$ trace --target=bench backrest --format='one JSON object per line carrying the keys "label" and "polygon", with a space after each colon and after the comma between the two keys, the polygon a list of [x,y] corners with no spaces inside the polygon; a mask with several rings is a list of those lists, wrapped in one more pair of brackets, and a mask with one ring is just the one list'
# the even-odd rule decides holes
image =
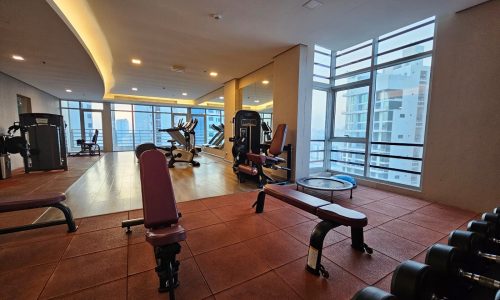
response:
{"label": "bench backrest", "polygon": [[178,213],[171,178],[168,170],[166,158],[164,154],[157,150],[148,150],[141,154],[140,159],[140,172],[144,220],[145,227],[149,228],[164,227],[178,222]]}
{"label": "bench backrest", "polygon": [[283,151],[283,150],[285,143],[287,131],[287,124],[279,124],[275,131],[273,138],[270,144],[269,151],[269,153],[275,156],[280,155]]}

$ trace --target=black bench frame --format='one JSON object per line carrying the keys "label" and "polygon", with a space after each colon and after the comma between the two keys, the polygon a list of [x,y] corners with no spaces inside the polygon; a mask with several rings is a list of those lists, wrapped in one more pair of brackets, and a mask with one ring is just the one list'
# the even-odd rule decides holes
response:
{"label": "black bench frame", "polygon": [[[326,278],[328,278],[329,274],[321,263],[323,244],[326,236],[331,229],[341,226],[347,226],[347,225],[329,220],[323,220],[316,225],[311,234],[306,268],[309,272],[317,276],[322,275]],[[352,243],[351,246],[356,250],[362,252],[366,252],[371,255],[374,251],[364,243],[364,235],[362,227],[351,227],[351,239]],[[259,192],[256,202],[251,206],[256,208],[256,213],[263,213],[265,201],[266,191],[264,190]],[[277,195],[271,195],[280,200],[282,200]],[[298,207],[285,201],[283,201],[293,206]]]}
{"label": "black bench frame", "polygon": [[68,228],[68,232],[73,232],[77,231],[78,226],[76,225],[73,218],[72,213],[69,207],[62,203],[57,203],[53,204],[47,205],[28,207],[30,208],[19,209],[6,211],[3,212],[17,211],[22,210],[39,208],[46,207],[53,207],[58,209],[62,211],[65,217],[65,220],[57,220],[31,224],[13,227],[5,228],[0,229],[0,234],[4,234],[34,229],[65,224],[67,224]]}

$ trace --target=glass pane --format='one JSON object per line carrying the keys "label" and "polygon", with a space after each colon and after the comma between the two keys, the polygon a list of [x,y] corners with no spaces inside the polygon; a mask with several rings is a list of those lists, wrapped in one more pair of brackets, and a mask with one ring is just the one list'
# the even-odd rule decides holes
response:
{"label": "glass pane", "polygon": [[132,117],[132,112],[122,111],[112,111],[112,115],[113,143],[113,151],[119,151],[134,150],[133,138]]}
{"label": "glass pane", "polygon": [[341,162],[332,162],[334,161],[330,162],[330,170],[335,171],[341,173],[353,174],[355,175],[364,176],[364,166],[360,166]]}
{"label": "glass pane", "polygon": [[179,122],[184,123],[185,123],[187,119],[187,115],[174,115],[174,122],[173,120],[174,124],[173,125],[174,127],[179,125]]}
{"label": "glass pane", "polygon": [[365,151],[365,143],[361,143],[343,142],[332,142],[332,150],[344,151],[355,152],[364,153]]}
{"label": "glass pane", "polygon": [[353,83],[358,81],[365,80],[370,78],[370,72],[365,72],[367,73],[363,73],[335,80],[335,86],[347,84],[349,83]]}
{"label": "glass pane", "polygon": [[207,115],[206,120],[207,118],[207,143],[211,142],[209,141],[215,142],[215,140],[211,140],[217,135],[218,131],[215,129],[211,127],[214,125],[220,127],[220,126],[223,121],[220,116],[212,115],[214,116]]}
{"label": "glass pane", "polygon": [[208,109],[206,111],[207,116],[208,115],[220,115],[221,110],[220,112],[220,110]]}
{"label": "glass pane", "polygon": [[318,45],[314,45],[314,50],[320,52],[330,55],[328,54],[331,54],[331,50],[328,49]]}
{"label": "glass pane", "polygon": [[355,45],[350,47],[336,52],[336,54],[337,56],[348,52],[356,48],[358,48],[363,46],[367,46],[372,43],[372,41],[371,39],[366,41]]}
{"label": "glass pane", "polygon": [[82,109],[89,109],[102,110],[103,108],[103,103],[89,102],[81,102],[81,105]]}
{"label": "glass pane", "polygon": [[326,113],[327,95],[327,91],[317,90],[313,90],[312,101],[311,127],[311,140],[324,140],[326,135],[325,131],[326,125]]}
{"label": "glass pane", "polygon": [[404,170],[417,172],[421,172],[422,163],[419,161],[404,159],[388,157],[371,156],[370,161],[370,166],[377,166]]}
{"label": "glass pane", "polygon": [[175,113],[180,113],[187,114],[187,108],[181,107],[172,107],[172,112]]}
{"label": "glass pane", "polygon": [[310,160],[311,162],[318,161],[323,161],[324,159],[324,151],[320,151],[322,152],[310,152]]}
{"label": "glass pane", "polygon": [[157,112],[161,112],[170,113],[171,111],[171,107],[159,106],[154,106],[154,111]]}
{"label": "glass pane", "polygon": [[433,40],[409,47],[382,55],[377,58],[377,63],[380,64],[398,59],[409,56],[429,51],[433,49]]}
{"label": "glass pane", "polygon": [[153,124],[152,113],[144,112],[134,112],[134,135],[135,143],[134,148],[141,144],[148,143],[154,143],[153,134],[154,136],[153,128]]}
{"label": "glass pane", "polygon": [[338,56],[337,55],[336,62],[336,66],[344,65],[345,64],[358,60],[365,58],[371,57],[372,55],[372,46],[371,44],[368,46],[360,49],[344,55]]}
{"label": "glass pane", "polygon": [[434,20],[435,20],[435,16],[433,16],[431,17],[417,22],[404,27],[398,29],[390,32],[379,37],[379,39],[382,39],[389,36],[394,35],[398,33],[417,26],[428,22]]}
{"label": "glass pane", "polygon": [[383,41],[379,43],[378,48],[378,52],[383,52],[399,47],[403,46],[407,44],[428,38],[434,36],[434,28],[436,24],[432,23],[427,25],[408,32],[402,34]]}
{"label": "glass pane", "polygon": [[388,181],[411,186],[419,187],[420,183],[421,175],[402,172],[398,171],[379,169],[380,168],[371,167],[369,173],[369,177],[374,178],[381,180]]}
{"label": "glass pane", "polygon": [[362,138],[366,137],[366,128],[368,105],[368,92],[369,90],[368,86],[361,87],[347,90],[338,91],[336,94],[335,105],[334,137],[355,137]]}
{"label": "glass pane", "polygon": [[328,66],[332,65],[331,64],[331,56],[329,55],[323,54],[319,52],[315,52],[314,55],[314,62],[317,63]]}
{"label": "glass pane", "polygon": [[325,77],[330,77],[330,68],[328,67],[326,67],[315,64],[314,67],[314,75],[317,75]]}
{"label": "glass pane", "polygon": [[152,108],[152,106],[142,105],[134,105],[134,111],[138,111],[151,112]]}
{"label": "glass pane", "polygon": [[313,76],[313,80],[314,82],[318,82],[328,84],[330,84],[330,79],[320,77],[316,76]]}
{"label": "glass pane", "polygon": [[[336,171],[343,173],[355,174],[357,175],[364,176],[365,143],[336,142],[335,142],[332,142],[331,160],[337,160],[335,161],[331,161],[330,165],[330,169]],[[350,164],[346,162],[352,162]],[[338,152],[343,151],[345,152]]]}
{"label": "glass pane", "polygon": [[317,162],[310,162],[309,167],[311,169],[319,168],[323,169],[324,167],[324,163],[323,161],[319,161]]}
{"label": "glass pane", "polygon": [[119,104],[113,103],[112,105],[112,109],[114,110],[118,110],[131,111],[132,109],[132,105],[130,104]]}
{"label": "glass pane", "polygon": [[155,113],[154,118],[156,130],[155,135],[155,144],[161,146],[166,146],[170,144],[167,141],[171,139],[170,135],[166,132],[161,132],[157,130],[161,129],[165,129],[172,128],[172,116],[171,114],[161,113]]}
{"label": "glass pane", "polygon": [[83,115],[84,120],[83,120],[85,132],[84,133],[84,139],[87,141],[91,141],[95,132],[95,130],[98,130],[98,137],[97,142],[100,146],[102,150],[103,146],[103,141],[102,118],[102,113],[100,112],[89,111],[85,111],[84,110]]}
{"label": "glass pane", "polygon": [[201,115],[205,114],[205,109],[196,108],[192,108],[191,111],[192,114],[196,114]]}
{"label": "glass pane", "polygon": [[61,100],[61,107],[64,108],[68,107],[68,101],[64,100]]}
{"label": "glass pane", "polygon": [[63,107],[74,108],[78,108],[76,109],[80,108],[79,106],[79,102],[77,101],[63,101],[61,102],[65,104],[64,105]]}
{"label": "glass pane", "polygon": [[314,141],[310,143],[310,151],[315,151],[324,150],[325,148],[325,142],[323,141]]}
{"label": "glass pane", "polygon": [[77,145],[77,139],[82,139],[82,135],[80,117],[80,111],[76,109],[61,109],[64,121],[67,126],[65,127],[66,143],[68,148],[68,152],[79,152],[81,149],[81,147]]}
{"label": "glass pane", "polygon": [[202,145],[206,143],[205,136],[205,120],[203,115],[193,115],[192,118],[198,120],[198,123],[194,130],[195,132],[195,145]]}
{"label": "glass pane", "polygon": [[430,78],[431,58],[425,58],[382,69],[377,70],[376,87],[374,105],[372,136],[372,141],[379,142],[414,143],[423,144],[424,140],[425,126]]}
{"label": "glass pane", "polygon": [[356,63],[339,68],[335,70],[335,75],[337,76],[351,72],[352,72],[366,68],[370,67],[371,65],[371,59],[367,59]]}
{"label": "glass pane", "polygon": [[387,145],[371,144],[371,154],[379,154],[399,156],[406,157],[419,158],[423,158],[423,147],[407,146],[391,145]]}

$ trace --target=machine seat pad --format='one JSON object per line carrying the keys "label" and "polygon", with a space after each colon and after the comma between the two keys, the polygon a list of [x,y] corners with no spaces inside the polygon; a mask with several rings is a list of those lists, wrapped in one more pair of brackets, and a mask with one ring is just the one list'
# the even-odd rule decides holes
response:
{"label": "machine seat pad", "polygon": [[270,185],[265,185],[264,192],[269,195],[279,199],[291,205],[313,214],[317,215],[317,208],[325,206],[332,204],[331,203],[313,196],[300,192],[293,189],[288,186]]}
{"label": "machine seat pad", "polygon": [[40,193],[27,195],[17,196],[9,196],[3,197],[0,201],[0,212],[5,212],[21,210],[42,207],[53,205],[63,201],[67,198],[64,193],[53,193]]}
{"label": "machine seat pad", "polygon": [[186,230],[180,225],[176,224],[169,227],[160,228],[152,229],[147,229],[146,234],[146,241],[154,246],[159,246],[159,247],[175,243],[186,240]]}
{"label": "machine seat pad", "polygon": [[263,155],[259,154],[251,153],[247,153],[246,155],[247,159],[251,161],[256,164],[262,165],[265,164],[267,157]]}
{"label": "machine seat pad", "polygon": [[339,205],[335,204],[330,204],[326,206],[319,207],[316,215],[320,218],[324,220],[331,221],[338,223],[342,225],[360,228],[365,227],[368,223],[367,218],[363,213],[343,207]]}
{"label": "machine seat pad", "polygon": [[239,171],[246,174],[254,176],[258,174],[258,172],[257,168],[247,165],[242,164],[238,166],[238,171]]}

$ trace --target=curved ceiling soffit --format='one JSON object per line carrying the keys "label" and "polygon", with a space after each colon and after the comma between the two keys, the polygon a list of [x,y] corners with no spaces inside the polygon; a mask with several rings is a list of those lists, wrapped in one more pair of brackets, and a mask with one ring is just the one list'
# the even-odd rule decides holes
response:
{"label": "curved ceiling soffit", "polygon": [[103,99],[108,100],[128,100],[138,102],[151,102],[191,105],[195,104],[193,100],[152,97],[123,94],[113,94],[111,91],[115,84],[115,78],[113,74],[113,56],[108,42],[91,8],[86,0],[46,0],[48,3],[61,18],[77,38],[90,56],[100,75],[104,85],[104,92]]}

